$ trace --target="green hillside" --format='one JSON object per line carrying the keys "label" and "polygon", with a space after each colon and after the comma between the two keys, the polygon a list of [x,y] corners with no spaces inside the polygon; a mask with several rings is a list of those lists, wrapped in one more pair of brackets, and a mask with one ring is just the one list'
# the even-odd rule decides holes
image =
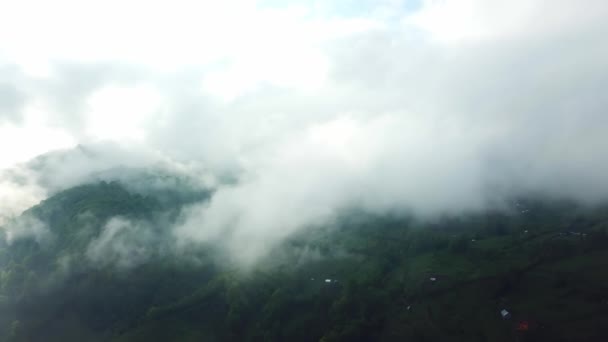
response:
{"label": "green hillside", "polygon": [[[0,244],[0,341],[475,341],[606,341],[608,332],[608,207],[587,208],[570,201],[529,198],[513,200],[507,209],[423,221],[396,215],[371,215],[355,211],[344,213],[334,224],[302,231],[275,247],[251,270],[230,262],[220,246],[212,244],[178,247],[169,227],[179,218],[179,209],[188,203],[208,199],[210,192],[194,192],[186,196],[161,192],[138,193],[115,182],[103,182],[76,187],[59,193],[27,211],[6,230]],[[5,233],[38,225],[42,228],[21,239],[11,238]],[[109,244],[104,243],[113,226],[116,232]],[[503,309],[509,312],[507,319],[500,316]]]}

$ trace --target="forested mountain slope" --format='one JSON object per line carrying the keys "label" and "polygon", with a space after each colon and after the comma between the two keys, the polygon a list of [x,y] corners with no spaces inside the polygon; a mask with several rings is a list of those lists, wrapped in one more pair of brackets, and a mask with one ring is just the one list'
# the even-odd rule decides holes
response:
{"label": "forested mountain slope", "polygon": [[507,209],[422,221],[399,215],[372,215],[356,211],[344,212],[333,224],[300,231],[276,247],[269,247],[267,256],[249,268],[232,261],[221,246],[213,243],[185,245],[177,243],[170,227],[180,220],[180,210],[189,203],[205,201],[213,194],[209,191],[138,192],[117,182],[102,182],[80,186],[58,193],[29,210],[1,230],[0,249],[0,341],[10,341],[605,341],[608,336],[608,207],[585,207],[569,201],[528,198],[513,200]]}

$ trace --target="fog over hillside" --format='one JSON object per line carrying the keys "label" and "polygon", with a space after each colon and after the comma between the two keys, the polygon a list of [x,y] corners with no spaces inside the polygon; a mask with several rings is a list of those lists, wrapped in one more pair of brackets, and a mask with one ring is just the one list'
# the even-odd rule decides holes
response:
{"label": "fog over hillside", "polygon": [[608,45],[604,43],[608,32],[608,2],[602,0],[502,1],[497,0],[437,1],[316,2],[229,1],[222,5],[183,1],[161,3],[109,1],[89,7],[74,1],[63,0],[33,7],[30,0],[12,4],[0,12],[0,224],[55,192],[92,180],[120,178],[111,169],[161,170],[189,179],[194,186],[215,190],[211,200],[184,207],[180,221],[172,228],[178,241],[223,241],[244,260],[255,260],[271,245],[302,229],[332,220],[342,209],[356,207],[373,213],[406,212],[426,218],[498,207],[510,197],[531,193],[554,197],[569,197],[592,205],[608,199],[608,95]]}

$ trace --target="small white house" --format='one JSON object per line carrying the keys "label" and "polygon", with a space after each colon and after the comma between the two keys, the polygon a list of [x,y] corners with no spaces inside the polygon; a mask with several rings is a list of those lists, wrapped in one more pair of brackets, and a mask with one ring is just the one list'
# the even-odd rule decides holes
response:
{"label": "small white house", "polygon": [[508,319],[512,316],[511,315],[506,309],[502,309],[500,312],[501,315],[503,319]]}

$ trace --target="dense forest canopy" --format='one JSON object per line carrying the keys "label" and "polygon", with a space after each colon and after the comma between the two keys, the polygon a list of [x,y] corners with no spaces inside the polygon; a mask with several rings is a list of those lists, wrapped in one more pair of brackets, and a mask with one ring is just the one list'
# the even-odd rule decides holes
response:
{"label": "dense forest canopy", "polygon": [[[289,235],[280,245],[269,245],[267,253],[254,264],[241,265],[220,243],[180,244],[170,227],[180,219],[179,209],[195,201],[207,201],[211,192],[149,192],[145,195],[129,190],[119,182],[101,182],[79,186],[57,193],[6,225],[0,249],[0,333],[5,341],[198,341],[203,340],[262,341],[429,341],[434,340],[479,341],[549,340],[556,341],[593,341],[601,339],[608,319],[605,270],[608,253],[608,206],[583,206],[573,201],[531,197],[513,199],[508,208],[423,220],[407,215],[365,213],[355,208],[345,211],[330,224],[321,225]],[[502,318],[501,310],[508,311],[508,318]]]}

